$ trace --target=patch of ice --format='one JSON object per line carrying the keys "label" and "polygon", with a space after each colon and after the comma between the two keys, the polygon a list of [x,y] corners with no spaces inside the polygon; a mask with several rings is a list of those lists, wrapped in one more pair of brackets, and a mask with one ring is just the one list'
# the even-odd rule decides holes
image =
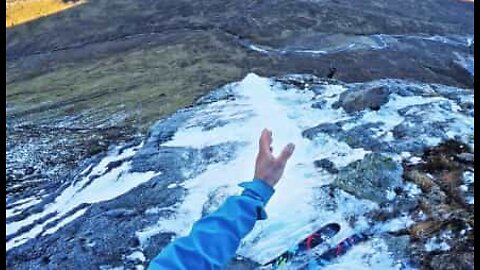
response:
{"label": "patch of ice", "polygon": [[444,241],[443,241],[435,236],[428,240],[425,244],[425,249],[427,252],[436,251],[446,251],[450,250],[451,247]]}
{"label": "patch of ice", "polygon": [[400,155],[403,159],[407,159],[407,158],[411,157],[411,153],[407,152],[401,152]]}
{"label": "patch of ice", "polygon": [[55,226],[51,228],[50,228],[43,233],[42,234],[42,235],[46,235],[54,233],[59,229],[65,225],[69,223],[77,218],[81,216],[85,213],[87,209],[85,208],[78,211],[66,218],[65,218]]}
{"label": "patch of ice", "polygon": [[80,174],[80,175],[84,175],[85,174],[93,167],[93,164],[91,164],[87,166],[88,167],[84,169]]}
{"label": "patch of ice", "polygon": [[412,158],[409,158],[408,162],[411,164],[418,164],[422,162],[423,161],[422,158],[414,156],[410,157]]}
{"label": "patch of ice", "polygon": [[327,54],[327,51],[321,50],[296,50],[292,52],[302,53],[317,54]]}
{"label": "patch of ice", "polygon": [[178,206],[178,204],[174,204],[174,205],[166,207],[154,207],[148,208],[145,212],[146,215],[157,214],[163,211],[174,211]]}
{"label": "patch of ice", "polygon": [[466,44],[468,47],[472,45],[474,41],[474,38],[468,37],[466,40]]}
{"label": "patch of ice", "polygon": [[178,186],[178,184],[176,183],[171,183],[173,184],[169,184],[167,187],[167,189],[170,189]]}
{"label": "patch of ice", "polygon": [[473,205],[474,205],[474,196],[470,196],[466,198],[468,199],[466,200],[468,204]]}
{"label": "patch of ice", "polygon": [[116,267],[108,265],[100,265],[99,268],[101,270],[125,270],[125,267],[123,266],[116,266]]}
{"label": "patch of ice", "polygon": [[454,52],[454,53],[457,58],[457,59],[456,63],[463,67],[465,69],[473,76],[474,76],[474,58],[473,56],[460,54],[458,52]]}
{"label": "patch of ice", "polygon": [[[398,110],[405,108],[409,106],[419,105],[446,100],[444,97],[431,97],[409,96],[404,97],[396,94],[391,94],[388,102],[382,106],[379,111],[369,110],[364,113],[360,119],[343,125],[343,129],[348,131],[362,124],[373,123],[382,123],[381,129],[377,133],[377,138],[384,137],[386,141],[393,141],[393,136],[392,132],[393,128],[402,123],[406,119],[398,113]],[[426,138],[431,143],[438,143],[437,138]],[[412,114],[416,108],[412,107],[408,113]]]}
{"label": "patch of ice", "polygon": [[314,146],[322,150],[313,156],[315,160],[322,159],[327,159],[333,162],[337,168],[341,168],[355,161],[360,160],[367,154],[372,151],[367,151],[362,148],[352,148],[347,144],[336,140],[327,135],[323,134],[318,134],[314,141]]}
{"label": "patch of ice", "polygon": [[422,191],[420,187],[416,184],[409,182],[405,184],[404,188],[406,191],[409,197],[415,197],[420,194],[422,193]]}
{"label": "patch of ice", "polygon": [[413,220],[410,216],[406,215],[402,215],[402,216],[392,219],[387,222],[376,225],[375,224],[375,229],[379,232],[394,232],[403,229],[407,228],[413,224],[415,224]]}
{"label": "patch of ice", "polygon": [[419,212],[415,214],[415,220],[418,221],[424,221],[428,219],[428,217],[421,209]]}
{"label": "patch of ice", "polygon": [[140,251],[134,251],[134,252],[126,256],[126,259],[132,261],[136,261],[145,262],[146,259],[144,253]]}
{"label": "patch of ice", "polygon": [[384,133],[383,136],[383,141],[386,142],[390,142],[394,141],[395,137],[394,139],[393,132],[389,131],[388,131]]}
{"label": "patch of ice", "polygon": [[387,192],[386,198],[389,200],[393,200],[396,196],[396,194],[394,190],[390,188],[388,190],[387,188],[386,194]]}
{"label": "patch of ice", "polygon": [[36,198],[34,197],[29,197],[27,198],[21,199],[14,202],[15,206],[18,206],[26,204],[31,202],[32,201],[36,200]]}
{"label": "patch of ice", "polygon": [[99,162],[92,170],[89,174],[90,175],[102,175],[106,172],[108,168],[108,164],[112,162],[117,161],[131,157],[135,154],[137,149],[139,148],[143,145],[143,141],[140,146],[136,147],[132,147],[125,149],[120,153],[118,152],[122,149],[121,148],[120,146],[113,150],[113,153],[117,153],[118,154],[114,154],[108,155]]}
{"label": "patch of ice", "polygon": [[15,206],[9,209],[6,209],[6,217],[8,218],[15,215],[17,213],[18,213],[27,208],[37,204],[38,203],[42,200],[35,197],[29,197],[31,198],[26,198],[15,202]]}
{"label": "patch of ice", "polygon": [[463,174],[463,182],[466,184],[473,184],[474,182],[474,172],[470,171],[465,171]]}
{"label": "patch of ice", "polygon": [[269,51],[258,46],[253,44],[251,44],[247,47],[249,47],[249,49],[259,52],[264,53],[268,53]]}

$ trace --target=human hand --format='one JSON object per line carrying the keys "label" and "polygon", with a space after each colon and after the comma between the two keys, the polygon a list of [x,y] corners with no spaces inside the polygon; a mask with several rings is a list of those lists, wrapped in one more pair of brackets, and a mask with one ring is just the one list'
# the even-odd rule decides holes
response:
{"label": "human hand", "polygon": [[261,134],[259,141],[259,151],[257,155],[255,167],[255,171],[254,178],[261,180],[273,187],[280,179],[284,171],[286,163],[293,153],[295,147],[293,143],[290,143],[286,146],[285,146],[280,155],[276,159],[273,155],[271,146],[272,140],[272,133],[269,129],[264,129]]}

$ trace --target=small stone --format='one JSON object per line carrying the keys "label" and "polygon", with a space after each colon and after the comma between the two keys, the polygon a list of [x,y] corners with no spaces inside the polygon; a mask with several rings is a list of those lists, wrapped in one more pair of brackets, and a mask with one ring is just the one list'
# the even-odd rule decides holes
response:
{"label": "small stone", "polygon": [[432,220],[434,221],[426,221],[417,223],[408,228],[409,233],[414,237],[419,238],[423,238],[429,235],[431,235],[439,230],[443,224],[442,222]]}
{"label": "small stone", "polygon": [[121,166],[124,161],[125,160],[115,160],[117,161],[113,161],[107,164],[107,168],[106,172],[110,172],[113,169],[118,167]]}
{"label": "small stone", "polygon": [[27,167],[25,170],[25,175],[30,175],[34,173],[35,169],[32,167]]}
{"label": "small stone", "polygon": [[381,106],[385,104],[389,101],[389,97],[390,93],[388,89],[384,87],[377,87],[373,88],[353,90],[349,90],[342,93],[338,102],[333,107],[341,107],[348,113],[352,113],[360,111],[367,109],[374,110],[380,110]]}
{"label": "small stone", "polygon": [[387,190],[394,190],[395,188],[403,185],[403,178],[402,180],[403,169],[400,165],[390,158],[378,153],[368,153],[363,159],[351,163],[340,170],[333,184],[347,192],[352,194],[361,199],[367,199],[379,203],[384,203],[390,201],[388,197]]}
{"label": "small stone", "polygon": [[311,108],[320,109],[321,109],[325,108],[326,102],[327,104],[326,100],[323,100],[316,102],[311,105]]}
{"label": "small stone", "polygon": [[138,238],[137,237],[134,237],[130,238],[128,242],[129,244],[129,246],[133,247],[137,247],[140,246],[141,243],[140,242]]}
{"label": "small stone", "polygon": [[338,172],[338,170],[333,162],[327,159],[323,159],[319,160],[315,160],[314,162],[314,165],[315,167],[323,169],[332,174],[337,174]]}
{"label": "small stone", "polygon": [[324,123],[308,129],[307,129],[302,132],[302,136],[311,140],[315,138],[316,137],[318,133],[335,134],[342,132],[342,127],[340,123]]}
{"label": "small stone", "polygon": [[417,170],[406,170],[404,174],[405,179],[411,181],[419,186],[423,192],[429,192],[431,189],[435,184],[431,178],[429,177],[424,173],[422,173]]}

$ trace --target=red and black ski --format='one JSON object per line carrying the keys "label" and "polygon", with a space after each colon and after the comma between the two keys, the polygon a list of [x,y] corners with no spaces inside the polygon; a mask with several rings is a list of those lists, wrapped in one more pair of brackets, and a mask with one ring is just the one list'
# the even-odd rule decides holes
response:
{"label": "red and black ski", "polygon": [[336,223],[330,223],[323,226],[320,229],[308,236],[303,240],[279,256],[265,264],[263,266],[271,269],[275,269],[286,263],[290,261],[295,257],[300,256],[324,242],[326,240],[331,238],[337,234],[340,229],[340,225]]}
{"label": "red and black ski", "polygon": [[344,254],[354,246],[359,243],[363,242],[369,239],[371,237],[365,233],[358,233],[344,239],[332,248],[326,251],[320,255],[315,256],[315,258],[310,259],[308,263],[299,268],[303,270],[313,270],[320,269],[321,266],[324,266],[331,262],[334,259]]}

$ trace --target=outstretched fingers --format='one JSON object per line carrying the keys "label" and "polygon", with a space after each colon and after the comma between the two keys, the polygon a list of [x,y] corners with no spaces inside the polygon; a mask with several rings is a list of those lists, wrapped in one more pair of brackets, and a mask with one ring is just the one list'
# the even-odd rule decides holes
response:
{"label": "outstretched fingers", "polygon": [[260,152],[267,154],[271,154],[272,133],[270,130],[266,129],[264,129],[260,137],[259,144],[259,148]]}
{"label": "outstretched fingers", "polygon": [[269,129],[264,129],[260,135],[259,144],[259,152],[256,159],[255,165],[255,169],[254,178],[263,180],[264,182],[273,187],[280,179],[282,175],[285,168],[286,163],[293,153],[295,147],[293,143],[286,145],[278,157],[274,157],[272,153],[271,142],[272,144],[272,133]]}
{"label": "outstretched fingers", "polygon": [[285,146],[277,159],[278,162],[283,165],[284,164],[285,164],[292,155],[294,151],[295,147],[296,146],[292,143],[289,143],[289,144]]}

